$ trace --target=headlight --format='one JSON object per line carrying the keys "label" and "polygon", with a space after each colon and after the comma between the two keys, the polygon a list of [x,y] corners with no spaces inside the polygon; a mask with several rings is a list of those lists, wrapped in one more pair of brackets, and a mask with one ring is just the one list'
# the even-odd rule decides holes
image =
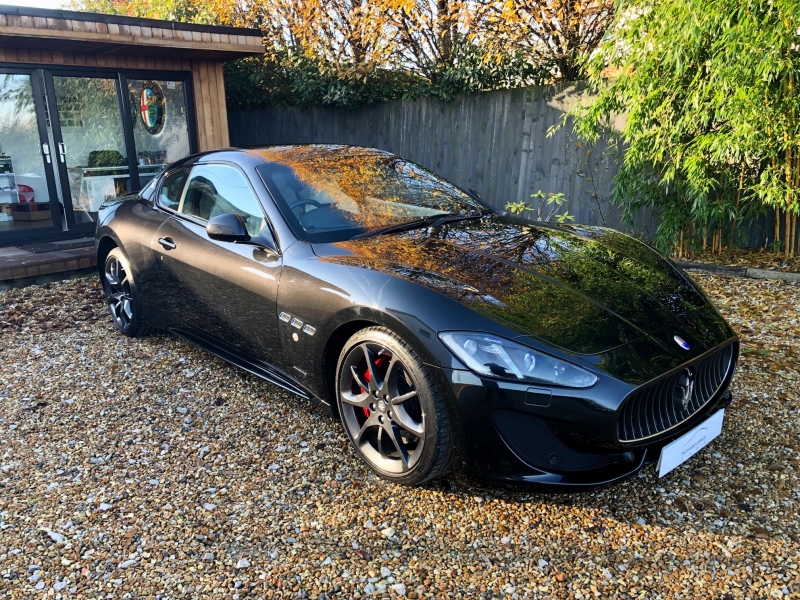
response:
{"label": "headlight", "polygon": [[464,332],[446,332],[438,335],[443,343],[474,372],[483,375],[577,388],[584,388],[593,385],[598,379],[595,375],[581,368],[509,340],[487,334]]}

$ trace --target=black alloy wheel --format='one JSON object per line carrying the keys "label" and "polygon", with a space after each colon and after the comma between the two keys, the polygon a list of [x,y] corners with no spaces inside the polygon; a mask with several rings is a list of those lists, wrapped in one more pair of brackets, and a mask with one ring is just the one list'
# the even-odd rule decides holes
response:
{"label": "black alloy wheel", "polygon": [[341,354],[337,371],[338,408],[348,436],[361,457],[381,477],[398,483],[417,484],[442,474],[449,466],[452,453],[450,430],[445,411],[434,382],[413,350],[392,332],[383,328],[371,328],[360,332],[349,340]]}
{"label": "black alloy wheel", "polygon": [[133,337],[144,335],[151,330],[143,321],[137,290],[131,274],[127,259],[119,248],[113,248],[105,260],[102,283],[104,293],[110,314],[118,330],[124,334]]}

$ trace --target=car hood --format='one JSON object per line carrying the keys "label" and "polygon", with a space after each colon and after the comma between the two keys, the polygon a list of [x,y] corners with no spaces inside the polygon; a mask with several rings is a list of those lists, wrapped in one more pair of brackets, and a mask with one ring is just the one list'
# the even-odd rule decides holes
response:
{"label": "car hood", "polygon": [[645,244],[629,236],[607,228],[572,225],[521,224],[507,218],[493,217],[432,228],[316,246],[315,251],[326,260],[362,266],[399,276],[440,292],[505,325],[523,336],[531,336],[570,352],[588,354],[603,352],[638,339],[664,327],[682,320],[707,305],[708,301],[686,274]]}

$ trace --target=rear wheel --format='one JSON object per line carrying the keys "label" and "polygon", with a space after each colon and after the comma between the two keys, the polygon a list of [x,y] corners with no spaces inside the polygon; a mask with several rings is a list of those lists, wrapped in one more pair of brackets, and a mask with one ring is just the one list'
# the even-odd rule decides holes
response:
{"label": "rear wheel", "polygon": [[141,304],[136,286],[131,273],[128,261],[123,252],[118,248],[113,248],[107,256],[104,266],[102,282],[105,299],[112,319],[120,332],[130,337],[137,337],[145,335],[152,330],[143,320]]}
{"label": "rear wheel", "polygon": [[414,485],[439,476],[449,469],[452,456],[452,441],[450,428],[443,402],[435,383],[414,351],[398,336],[388,329],[376,327],[357,332],[346,344],[340,356],[337,371],[337,399],[339,411],[348,436],[362,459],[382,478],[399,483]]}

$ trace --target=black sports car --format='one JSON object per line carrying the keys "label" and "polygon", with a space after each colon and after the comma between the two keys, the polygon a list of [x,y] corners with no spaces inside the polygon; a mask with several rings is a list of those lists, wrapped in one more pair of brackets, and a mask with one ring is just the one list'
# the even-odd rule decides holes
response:
{"label": "black sports car", "polygon": [[662,472],[689,458],[719,432],[738,355],[738,339],[700,288],[681,270],[638,239],[601,227],[520,223],[492,211],[473,191],[464,191],[415,164],[382,151],[356,147],[311,145],[216,151],[187,158],[169,167],[137,194],[108,201],[101,209],[96,236],[98,267],[111,315],[122,334],[139,337],[153,328],[164,329],[294,393],[324,404],[340,419],[357,453],[380,477],[414,485],[453,470],[482,478],[560,486],[589,486],[625,479],[659,458]]}

